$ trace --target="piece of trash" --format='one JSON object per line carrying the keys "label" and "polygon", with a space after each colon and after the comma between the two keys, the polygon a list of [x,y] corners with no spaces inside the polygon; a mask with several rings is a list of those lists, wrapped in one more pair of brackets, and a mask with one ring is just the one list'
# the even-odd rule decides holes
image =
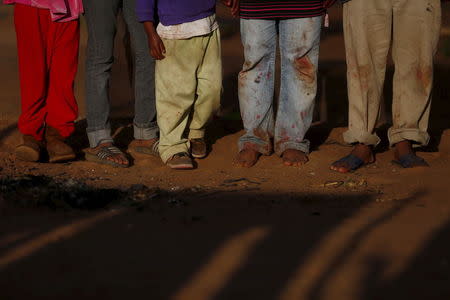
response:
{"label": "piece of trash", "polygon": [[325,182],[323,186],[326,187],[332,187],[336,188],[341,186],[345,183],[342,181],[328,181],[326,182]]}
{"label": "piece of trash", "polygon": [[350,180],[346,180],[348,181],[344,182],[344,186],[348,188],[365,187],[367,187],[367,181],[364,179],[362,179],[358,181]]}
{"label": "piece of trash", "polygon": [[223,181],[221,185],[221,186],[225,186],[229,187],[236,186],[239,184],[244,185],[251,184],[260,185],[261,183],[259,182],[250,180],[246,178],[240,178],[236,179],[228,179]]}

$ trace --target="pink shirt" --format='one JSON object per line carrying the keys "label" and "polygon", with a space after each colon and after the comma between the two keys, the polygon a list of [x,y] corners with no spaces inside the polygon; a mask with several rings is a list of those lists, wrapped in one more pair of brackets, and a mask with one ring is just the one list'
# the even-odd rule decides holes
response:
{"label": "pink shirt", "polygon": [[84,12],[83,7],[82,0],[19,0],[4,0],[4,4],[12,4],[17,3],[31,6],[44,9],[49,9],[51,14],[52,20],[56,22],[65,22],[73,20],[78,19],[80,15]]}

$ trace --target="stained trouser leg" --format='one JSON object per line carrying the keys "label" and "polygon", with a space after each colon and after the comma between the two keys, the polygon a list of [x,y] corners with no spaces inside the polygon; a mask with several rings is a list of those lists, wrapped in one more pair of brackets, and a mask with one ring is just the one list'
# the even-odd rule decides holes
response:
{"label": "stained trouser leg", "polygon": [[240,108],[242,118],[245,130],[245,134],[239,139],[239,151],[248,148],[254,149],[262,154],[267,155],[271,153],[273,149],[271,142],[273,136],[274,126],[273,98],[274,94],[274,82],[275,70],[274,72],[277,38],[277,23],[273,20],[269,20],[241,19],[241,36],[244,49],[244,53],[245,61],[242,70],[239,74],[239,83],[238,88]]}
{"label": "stained trouser leg", "polygon": [[428,145],[429,137],[427,131],[430,112],[433,77],[433,59],[437,50],[441,21],[441,5],[439,0],[424,1],[420,0],[401,0],[394,5],[393,28],[393,59],[395,64],[393,104],[393,124],[388,133],[391,146],[403,140],[409,140],[420,146]]}
{"label": "stained trouser leg", "polygon": [[275,131],[275,152],[280,156],[286,149],[293,149],[308,153],[309,151],[309,142],[304,137],[312,122],[313,111],[317,88],[317,76],[320,36],[322,21],[322,17],[316,17],[312,18],[305,18],[281,20],[280,25],[281,76],[281,82],[279,102],[276,120]]}
{"label": "stained trouser leg", "polygon": [[189,141],[184,137],[184,133],[187,127],[189,117],[191,113],[196,98],[197,78],[196,72],[201,63],[204,54],[204,50],[203,46],[205,37],[193,37],[193,38],[182,40],[174,40],[162,39],[166,49],[165,58],[156,62],[156,95],[157,117],[160,130],[160,137],[159,152],[164,164],[174,155],[181,152],[189,152]]}
{"label": "stained trouser leg", "polygon": [[203,138],[205,134],[205,128],[208,122],[212,118],[214,113],[219,109],[220,103],[220,96],[222,84],[222,71],[221,54],[220,33],[218,29],[210,35],[209,39],[204,39],[203,49],[205,49],[203,58],[197,72],[197,92],[192,114],[192,119],[189,125],[189,139]]}
{"label": "stained trouser leg", "polygon": [[369,145],[375,145],[379,143],[380,139],[374,132],[380,109],[380,104],[385,75],[387,54],[390,48],[392,24],[392,2],[384,0],[353,0],[344,4],[344,30],[347,64],[347,78],[349,105],[349,119],[348,130],[344,134],[344,140],[348,143],[361,143]]}

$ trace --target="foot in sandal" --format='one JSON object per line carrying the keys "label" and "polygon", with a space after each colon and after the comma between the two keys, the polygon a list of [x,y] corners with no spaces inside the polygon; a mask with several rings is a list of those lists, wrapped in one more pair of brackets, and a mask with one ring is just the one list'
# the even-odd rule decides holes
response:
{"label": "foot in sandal", "polygon": [[150,155],[155,157],[159,157],[159,139],[155,138],[155,139],[146,140],[136,139],[131,142],[128,147],[128,152],[134,152],[142,154]]}
{"label": "foot in sandal", "polygon": [[89,148],[85,150],[85,157],[87,161],[95,162],[101,164],[107,164],[116,167],[125,167],[123,168],[129,167],[129,161],[125,154],[118,148],[114,145],[109,142],[107,143],[103,143],[94,148]]}
{"label": "foot in sandal", "polygon": [[412,147],[412,143],[407,140],[398,143],[394,145],[395,153],[395,158],[394,162],[400,165],[404,168],[429,167],[428,163],[422,158],[416,155]]}
{"label": "foot in sandal", "polygon": [[188,153],[182,152],[181,152],[172,156],[166,163],[170,168],[178,170],[184,170],[193,169],[194,167],[193,162],[191,158]]}
{"label": "foot in sandal", "polygon": [[197,138],[195,139],[190,139],[191,151],[191,153],[192,157],[200,159],[205,158],[207,155],[207,145],[205,139],[206,138]]}
{"label": "foot in sandal", "polygon": [[330,169],[336,171],[340,173],[346,173],[354,171],[362,167],[363,166],[374,162],[374,157],[373,152],[371,146],[366,145],[362,144],[357,144],[353,149],[351,153],[348,155],[335,162],[331,165]]}
{"label": "foot in sandal", "polygon": [[299,150],[293,149],[288,149],[283,152],[282,157],[283,163],[286,167],[287,166],[299,167],[305,164],[309,161],[307,154]]}

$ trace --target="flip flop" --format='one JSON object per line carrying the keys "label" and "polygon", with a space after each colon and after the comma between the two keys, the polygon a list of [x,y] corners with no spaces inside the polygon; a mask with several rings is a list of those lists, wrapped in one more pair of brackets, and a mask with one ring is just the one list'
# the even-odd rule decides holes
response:
{"label": "flip flop", "polygon": [[348,166],[348,170],[352,172],[360,168],[366,164],[363,160],[356,156],[352,154],[350,154],[336,161],[332,164],[333,166],[339,163],[340,164],[342,164]]}
{"label": "flip flop", "polygon": [[404,168],[423,167],[429,167],[429,164],[422,158],[412,153],[411,153],[401,156],[398,160],[394,160],[393,162],[403,167]]}
{"label": "flip flop", "polygon": [[149,155],[156,157],[159,157],[159,140],[157,140],[149,146],[139,146],[134,144],[136,144],[133,140],[130,144],[128,150],[128,152],[133,151],[137,152],[137,153]]}
{"label": "flip flop", "polygon": [[125,165],[123,164],[117,163],[108,159],[110,157],[120,154],[124,155],[122,151],[120,149],[113,145],[109,146],[105,146],[101,147],[97,153],[93,153],[88,151],[90,150],[85,150],[85,159],[88,161],[95,162],[101,164],[105,164],[110,165],[114,167],[120,167],[125,168],[129,167],[129,163]]}

